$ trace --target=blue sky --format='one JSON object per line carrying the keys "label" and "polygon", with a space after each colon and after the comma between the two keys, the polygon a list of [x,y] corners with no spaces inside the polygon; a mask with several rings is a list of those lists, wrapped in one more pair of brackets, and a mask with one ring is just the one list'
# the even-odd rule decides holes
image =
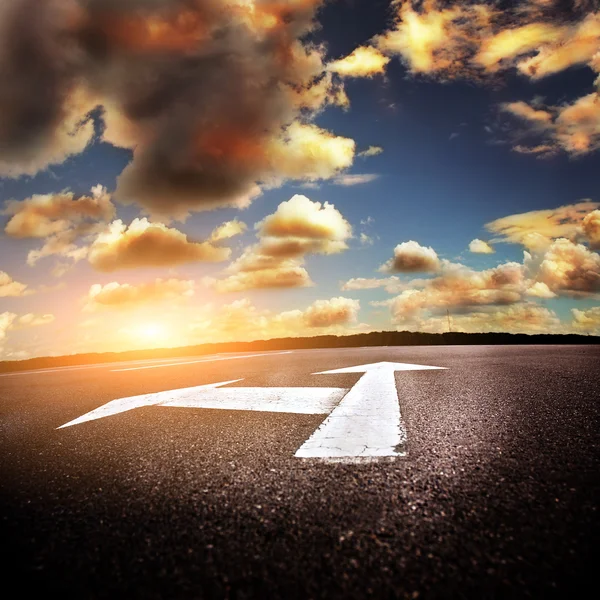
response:
{"label": "blue sky", "polygon": [[[344,334],[374,330],[445,331],[447,310],[457,331],[600,333],[600,215],[597,185],[600,139],[600,14],[593,2],[580,1],[569,8],[551,0],[526,0],[505,11],[502,3],[282,0],[276,4],[250,0],[216,0],[203,9],[193,0],[141,0],[117,9],[107,0],[69,2],[65,14],[50,2],[47,22],[25,17],[29,1],[20,0],[0,15],[2,26],[22,27],[22,36],[0,43],[8,93],[0,94],[0,191],[4,232],[0,238],[0,359],[327,333]],[[30,43],[47,49],[66,31],[71,43],[58,67],[54,55],[35,54],[30,72],[12,68]],[[87,37],[91,28],[107,47],[101,57]],[[231,224],[224,235],[214,233],[224,222]]]}

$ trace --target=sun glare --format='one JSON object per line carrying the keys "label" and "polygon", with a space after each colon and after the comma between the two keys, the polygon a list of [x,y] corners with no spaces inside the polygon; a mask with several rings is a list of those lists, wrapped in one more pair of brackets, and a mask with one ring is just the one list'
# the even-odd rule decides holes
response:
{"label": "sun glare", "polygon": [[166,329],[163,325],[156,323],[147,323],[142,325],[138,329],[138,333],[140,337],[146,341],[152,341],[156,342],[167,339],[167,333]]}

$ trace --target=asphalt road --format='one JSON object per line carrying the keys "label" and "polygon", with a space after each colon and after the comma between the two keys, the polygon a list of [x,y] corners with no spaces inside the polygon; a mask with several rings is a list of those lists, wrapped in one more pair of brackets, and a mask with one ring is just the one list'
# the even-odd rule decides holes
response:
{"label": "asphalt road", "polygon": [[[161,362],[95,366],[0,376],[0,461],[3,588],[13,581],[23,598],[29,593],[58,593],[64,598],[238,598],[512,598],[587,597],[586,585],[596,587],[597,561],[592,560],[598,539],[600,347],[593,346],[364,348],[306,351],[222,360],[178,359],[192,364],[157,367]],[[146,407],[64,429],[56,428],[114,399],[244,378],[233,386],[272,387],[353,387],[361,374],[315,375],[311,373],[383,360],[446,367],[442,370],[398,372],[395,379],[408,438],[406,457],[360,464],[330,463],[293,457],[323,421],[325,416],[208,409]],[[156,368],[122,371],[144,365]]]}

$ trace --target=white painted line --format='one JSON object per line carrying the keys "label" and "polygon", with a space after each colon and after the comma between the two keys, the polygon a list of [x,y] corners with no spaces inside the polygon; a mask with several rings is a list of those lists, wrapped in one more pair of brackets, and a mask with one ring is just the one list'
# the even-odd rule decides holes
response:
{"label": "white painted line", "polygon": [[59,429],[118,414],[137,408],[152,406],[237,410],[306,414],[328,414],[348,390],[341,388],[319,388],[315,387],[301,388],[238,388],[216,389],[242,380],[234,380],[202,386],[172,390],[119,399],[110,402],[99,408],[63,425]]}
{"label": "white painted line", "polygon": [[111,370],[111,372],[122,372],[140,370],[168,367],[209,362],[239,359],[286,354],[292,353],[294,351],[285,351],[283,352],[274,352],[258,354],[227,357],[222,357],[211,359],[204,359],[192,361],[188,361],[173,363],[135,367]]}
{"label": "white painted line", "polygon": [[[0,377],[16,376],[41,374],[59,372],[66,372],[79,370],[107,368],[125,364],[144,364],[160,362],[164,363],[169,360],[174,361],[180,361],[180,357],[169,359],[165,358],[159,359],[149,359],[111,362],[86,364],[52,368],[30,370],[9,372],[0,374]],[[210,356],[219,356],[219,354],[214,355],[207,355]],[[207,360],[205,356],[203,360]]]}
{"label": "white painted line", "polygon": [[394,372],[404,370],[441,369],[436,367],[398,363],[384,362],[329,371],[317,374],[365,373],[318,429],[302,446],[294,455],[299,458],[346,459],[390,457],[405,456],[402,446],[406,441],[407,435],[401,418]]}

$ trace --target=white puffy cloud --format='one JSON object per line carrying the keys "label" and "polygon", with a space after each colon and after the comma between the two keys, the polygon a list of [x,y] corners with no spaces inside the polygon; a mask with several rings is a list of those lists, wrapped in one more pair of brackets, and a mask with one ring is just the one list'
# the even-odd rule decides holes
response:
{"label": "white puffy cloud", "polygon": [[600,335],[600,305],[586,310],[580,310],[575,308],[571,310],[573,318],[572,323],[573,328],[576,332]]}
{"label": "white puffy cloud", "polygon": [[0,271],[0,297],[16,297],[28,294],[27,285],[15,280],[4,271]]}
{"label": "white puffy cloud", "polygon": [[470,242],[469,247],[469,251],[473,253],[482,254],[491,254],[495,252],[494,248],[487,242],[479,239],[475,239]]}

